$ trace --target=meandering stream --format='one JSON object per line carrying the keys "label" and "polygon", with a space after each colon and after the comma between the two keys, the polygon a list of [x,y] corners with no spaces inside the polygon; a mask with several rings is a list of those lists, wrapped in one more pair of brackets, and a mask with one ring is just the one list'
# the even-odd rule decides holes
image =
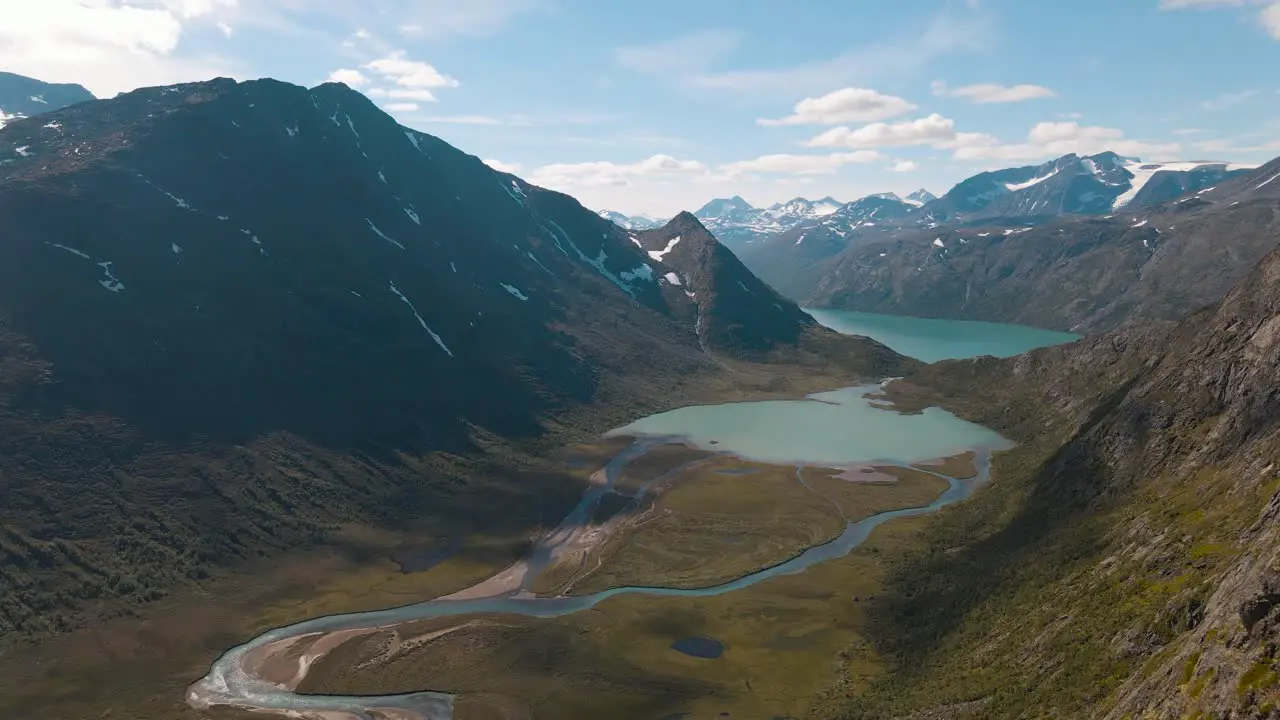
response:
{"label": "meandering stream", "polygon": [[[1000,436],[934,408],[924,415],[905,416],[879,409],[862,396],[879,386],[868,386],[812,396],[809,400],[694,407],[650,417],[614,432],[635,436],[636,440],[598,470],[577,506],[535,545],[528,557],[474,587],[445,597],[396,608],[322,617],[271,630],[221,655],[205,676],[188,688],[187,703],[200,708],[222,705],[308,717],[371,719],[375,710],[392,717],[446,720],[452,717],[453,696],[444,693],[426,692],[389,696],[341,696],[301,694],[293,691],[314,659],[302,656],[294,683],[276,684],[261,676],[262,657],[285,651],[292,642],[324,635],[331,649],[349,638],[382,628],[426,619],[492,613],[551,618],[580,612],[616,596],[635,594],[675,597],[704,597],[729,593],[845,555],[864,542],[876,527],[893,519],[930,513],[965,498],[988,477],[990,452],[1009,445]],[[844,465],[863,462],[903,465],[975,449],[979,474],[968,481],[945,477],[948,489],[928,505],[883,512],[848,524],[836,539],[810,548],[785,561],[722,584],[696,589],[626,586],[580,596],[538,597],[527,591],[532,581],[564,549],[589,546],[597,529],[588,523],[601,497],[611,490],[625,466],[652,448],[676,438],[710,450],[770,462],[785,460],[795,464]]]}

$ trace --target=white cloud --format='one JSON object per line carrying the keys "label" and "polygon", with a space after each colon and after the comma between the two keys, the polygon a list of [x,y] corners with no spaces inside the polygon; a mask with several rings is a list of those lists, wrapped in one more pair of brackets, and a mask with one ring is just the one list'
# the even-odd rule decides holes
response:
{"label": "white cloud", "polygon": [[871,123],[855,130],[845,126],[833,128],[809,140],[804,144],[810,147],[837,147],[860,148],[895,147],[922,145],[940,146],[956,138],[955,121],[934,113],[922,118],[892,123]]}
{"label": "white cloud", "polygon": [[887,168],[893,172],[911,172],[917,170],[919,167],[916,162],[909,160],[900,160]]}
{"label": "white cloud", "polygon": [[365,63],[361,67],[380,76],[383,81],[392,83],[395,87],[378,90],[371,94],[402,100],[435,101],[432,89],[458,87],[459,81],[440,72],[433,66],[427,63],[409,59],[404,51],[397,50],[384,57]]}
{"label": "white cloud", "polygon": [[393,113],[413,112],[418,110],[420,106],[416,103],[390,103],[384,106],[387,111]]}
{"label": "white cloud", "polygon": [[1032,160],[1059,156],[1070,153],[1091,154],[1110,150],[1126,156],[1137,156],[1154,160],[1175,155],[1182,150],[1178,143],[1159,144],[1130,139],[1119,129],[1096,126],[1083,126],[1075,122],[1041,122],[1032,127],[1025,142],[1008,144],[991,142],[988,135],[976,141],[966,138],[961,133],[953,145],[955,158],[961,160]]}
{"label": "white cloud", "polygon": [[712,29],[687,34],[668,40],[651,44],[619,47],[615,51],[616,60],[625,67],[638,72],[655,74],[684,72],[704,68],[732,52],[738,45],[742,37],[738,31],[722,29]]}
{"label": "white cloud", "polygon": [[931,84],[931,89],[934,95],[968,100],[977,104],[1011,103],[1037,99],[1056,97],[1056,93],[1050,89],[1039,85],[1023,84],[1008,86],[992,83],[974,84],[950,89],[943,81],[936,81]]}
{"label": "white cloud", "polygon": [[239,5],[238,0],[161,0],[161,5],[185,18],[195,18],[205,16],[222,9],[234,9]]}
{"label": "white cloud", "polygon": [[871,89],[848,87],[817,97],[805,98],[796,104],[792,115],[778,119],[759,119],[758,124],[766,126],[793,125],[834,125],[842,123],[879,121],[898,116],[914,110],[917,106],[902,98],[883,94]]}
{"label": "white cloud", "polygon": [[662,178],[688,177],[707,173],[708,167],[699,161],[681,160],[665,154],[656,154],[644,160],[629,164],[622,164],[606,161],[575,163],[561,163],[546,165],[536,168],[529,179],[536,184],[555,189],[570,189],[582,187],[617,185],[629,185],[632,179],[639,177]]}
{"label": "white cloud", "polygon": [[1280,41],[1280,3],[1275,0],[1160,0],[1160,10],[1194,9],[1235,8],[1249,6],[1263,6],[1258,12],[1257,20],[1264,30],[1274,38]]}
{"label": "white cloud", "polygon": [[763,155],[754,159],[729,163],[720,167],[721,171],[733,175],[747,173],[777,173],[797,175],[831,174],[849,164],[866,163],[884,160],[884,156],[875,151],[862,150],[853,152],[818,155],[780,154]]}
{"label": "white cloud", "polygon": [[225,37],[229,38],[235,33],[232,27],[226,23],[219,20],[215,25],[218,29]]}
{"label": "white cloud", "polygon": [[518,163],[507,163],[494,159],[485,159],[482,162],[491,168],[500,172],[515,174],[521,170],[522,165]]}
{"label": "white cloud", "polygon": [[368,78],[358,70],[345,68],[336,70],[330,73],[327,79],[330,82],[343,83],[353,88],[358,88],[368,83]]}
{"label": "white cloud", "polygon": [[1238,106],[1247,102],[1258,94],[1257,90],[1249,90],[1224,93],[1214,98],[1200,102],[1201,109],[1213,112],[1221,111]]}
{"label": "white cloud", "polygon": [[1280,3],[1275,3],[1270,5],[1261,11],[1259,16],[1259,20],[1263,26],[1273,38],[1280,40]]}
{"label": "white cloud", "polygon": [[114,2],[70,0],[0,0],[0,68],[50,81],[82,83],[96,94],[106,97],[141,86],[205,79],[218,75],[238,76],[237,72],[224,61],[176,54],[185,29],[196,23],[214,23],[237,6],[235,0],[165,0],[144,5],[122,5]]}

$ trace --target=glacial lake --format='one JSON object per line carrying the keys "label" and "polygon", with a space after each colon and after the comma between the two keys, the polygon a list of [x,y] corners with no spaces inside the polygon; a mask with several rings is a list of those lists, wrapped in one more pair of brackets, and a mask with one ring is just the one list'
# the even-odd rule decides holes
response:
{"label": "glacial lake", "polygon": [[731,453],[755,461],[784,464],[799,463],[840,467],[863,463],[909,464],[957,454],[976,448],[1007,448],[1008,442],[992,430],[960,419],[935,406],[920,414],[907,415],[877,407],[864,396],[879,391],[879,384],[813,394],[802,400],[764,401],[691,406],[649,416],[612,431],[608,435],[681,439],[705,450]]}
{"label": "glacial lake", "polygon": [[1074,334],[1019,325],[974,321],[920,318],[853,311],[804,308],[819,323],[840,333],[870,337],[900,353],[930,363],[945,359],[959,359],[988,355],[1003,357],[1017,355],[1032,349],[1071,342],[1080,337]]}

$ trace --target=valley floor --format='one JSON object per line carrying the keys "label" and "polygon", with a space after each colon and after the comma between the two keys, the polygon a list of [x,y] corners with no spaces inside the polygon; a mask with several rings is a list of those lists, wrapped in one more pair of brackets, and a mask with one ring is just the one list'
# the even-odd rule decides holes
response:
{"label": "valley floor", "polygon": [[[203,716],[186,706],[185,690],[221,652],[268,629],[315,616],[403,605],[453,592],[494,574],[525,551],[543,523],[533,518],[526,523],[500,523],[501,533],[479,527],[460,541],[412,528],[392,530],[362,526],[346,526],[314,549],[262,558],[147,604],[133,607],[103,605],[95,610],[104,621],[40,642],[9,637],[0,653],[0,716],[43,718],[137,717],[152,720],[177,720]],[[686,403],[796,397],[850,383],[844,367],[809,364],[786,368],[729,361],[727,371],[697,388],[672,388],[654,404],[674,407],[683,393]],[[550,524],[569,508],[594,469],[617,449],[617,441],[575,445],[565,452],[528,454],[511,447],[496,454],[522,466],[519,472],[552,490],[544,506],[535,510]],[[831,535],[831,516],[788,537],[742,544],[742,551],[726,554],[732,565],[721,576],[767,562]],[[803,641],[813,663],[828,667],[832,656],[852,636],[837,632]],[[868,587],[875,575],[873,543],[862,553],[865,566],[842,571],[859,579],[848,587]],[[642,541],[618,565],[642,569],[658,560]],[[782,692],[790,712],[799,712],[801,700],[821,684],[811,679],[803,683],[805,689]],[[699,490],[687,489],[664,500],[697,512]],[[687,565],[674,573],[693,585],[713,577]],[[747,514],[771,503],[771,493],[763,489],[758,499],[744,503]],[[737,644],[735,630],[718,625],[707,629]],[[236,711],[216,708],[208,717],[241,717]],[[675,611],[699,613],[726,599]],[[743,519],[726,520],[723,530],[744,527]],[[569,625],[547,624],[542,632],[564,632]],[[591,427],[589,421],[566,421],[565,427]],[[582,433],[563,429],[558,435],[569,440]],[[622,608],[646,603],[632,599],[617,603]],[[603,576],[587,579],[593,583],[610,582]],[[852,607],[849,621],[855,623],[858,610]],[[632,625],[643,620],[643,614],[630,619]],[[413,567],[436,562],[427,570]],[[419,685],[434,685],[434,677]]]}

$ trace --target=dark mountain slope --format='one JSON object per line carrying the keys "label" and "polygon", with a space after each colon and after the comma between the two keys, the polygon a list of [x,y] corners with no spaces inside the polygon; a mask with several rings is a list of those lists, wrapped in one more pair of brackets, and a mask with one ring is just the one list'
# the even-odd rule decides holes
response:
{"label": "dark mountain slope", "polygon": [[1280,699],[1280,661],[1275,642],[1280,626],[1280,314],[1280,251],[1274,251],[1221,301],[1179,322],[1125,330],[1013,358],[938,363],[890,390],[900,400],[931,395],[962,414],[1001,429],[1022,444],[996,460],[993,485],[932,523],[927,551],[897,564],[889,596],[876,607],[879,648],[898,670],[874,688],[846,686],[834,691],[824,714],[836,717],[916,717],[913,712],[947,709],[940,717],[1273,718]]}
{"label": "dark mountain slope", "polygon": [[76,84],[54,84],[7,72],[0,72],[0,128],[9,120],[35,116],[77,103],[93,100],[94,96],[85,88]]}
{"label": "dark mountain slope", "polygon": [[[563,474],[521,475],[546,445],[601,430],[736,380],[698,344],[692,300],[659,284],[664,271],[621,229],[564,196],[497,172],[438,139],[401,127],[362,96],[339,84],[306,89],[272,81],[215,81],[139,91],[12,123],[0,131],[0,491],[0,625],[10,637],[75,626],[84,616],[159,598],[178,585],[232,568],[250,558],[329,541],[340,527],[375,527],[432,539],[445,535],[517,536],[580,490]],[[883,362],[851,374],[890,375],[911,363],[878,345],[842,337],[842,348],[864,345]]]}

